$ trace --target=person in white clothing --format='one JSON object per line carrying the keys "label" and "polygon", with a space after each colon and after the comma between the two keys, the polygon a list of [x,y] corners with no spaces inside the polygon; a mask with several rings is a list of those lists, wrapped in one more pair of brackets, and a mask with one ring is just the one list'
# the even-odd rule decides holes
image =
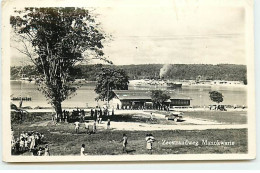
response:
{"label": "person in white clothing", "polygon": [[155,139],[152,134],[147,134],[145,139],[147,143],[146,147],[148,151],[149,154],[152,154],[152,149],[153,143],[155,140]]}
{"label": "person in white clothing", "polygon": [[81,150],[80,153],[81,156],[86,156],[87,154],[85,152],[85,144],[82,144]]}
{"label": "person in white clothing", "polygon": [[75,132],[78,133],[79,133],[79,122],[77,121],[73,124],[75,124]]}

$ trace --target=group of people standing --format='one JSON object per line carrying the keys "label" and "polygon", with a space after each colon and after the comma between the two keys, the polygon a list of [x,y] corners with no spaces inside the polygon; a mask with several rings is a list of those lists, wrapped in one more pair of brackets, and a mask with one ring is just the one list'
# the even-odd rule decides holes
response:
{"label": "group of people standing", "polygon": [[[93,123],[86,121],[84,123],[85,129],[87,134],[95,134],[97,130],[97,123],[100,124],[101,124],[104,117],[108,118],[107,119],[107,129],[110,129],[111,122],[110,117],[113,116],[114,116],[114,109],[112,109],[111,114],[108,108],[103,108],[96,106],[96,108],[95,109],[91,109],[90,114],[92,119],[94,120]],[[79,133],[80,126],[80,122],[78,121],[77,121],[74,123],[75,127],[75,133]],[[84,121],[83,119],[82,123]]]}
{"label": "group of people standing", "polygon": [[114,108],[111,109],[113,110],[110,110],[106,107],[102,108],[98,106],[97,105],[95,109],[91,109],[91,116],[94,120],[95,121],[99,124],[101,123],[103,118],[106,117],[114,116]]}
{"label": "group of people standing", "polygon": [[45,147],[46,148],[41,147],[37,148],[42,143],[44,136],[44,135],[38,132],[22,132],[17,139],[14,138],[13,131],[12,133],[12,139],[11,143],[12,149],[12,154],[20,154],[28,151],[31,152],[32,152],[32,154],[37,156],[46,155],[46,156],[49,155],[49,148],[47,144]]}

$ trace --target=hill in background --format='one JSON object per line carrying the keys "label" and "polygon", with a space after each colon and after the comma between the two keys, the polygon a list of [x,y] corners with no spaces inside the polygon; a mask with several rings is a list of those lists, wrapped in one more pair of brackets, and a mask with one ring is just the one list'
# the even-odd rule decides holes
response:
{"label": "hill in background", "polygon": [[[247,72],[246,65],[224,64],[215,65],[205,64],[169,64],[164,72],[163,77],[164,79],[181,80],[194,80],[198,79],[205,80],[217,80],[240,81],[246,81],[246,74]],[[160,73],[165,66],[166,65],[160,64],[144,64],[140,65],[118,65],[114,68],[121,68],[125,70],[129,76],[130,80],[135,79],[156,79],[160,78]],[[83,78],[90,81],[95,81],[98,73],[100,72],[102,67],[109,66],[107,65],[95,64],[97,65],[79,65],[73,70],[73,74],[76,78],[83,79]],[[21,76],[21,66],[11,67],[11,80],[19,79]],[[33,66],[24,66],[22,73],[29,77],[38,74]]]}

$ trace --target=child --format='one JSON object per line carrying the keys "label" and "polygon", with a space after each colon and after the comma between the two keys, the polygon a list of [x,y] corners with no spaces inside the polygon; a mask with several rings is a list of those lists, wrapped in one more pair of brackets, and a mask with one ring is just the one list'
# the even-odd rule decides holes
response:
{"label": "child", "polygon": [[38,156],[42,156],[43,152],[43,148],[41,147],[39,147],[39,149],[37,153]]}
{"label": "child", "polygon": [[81,156],[86,156],[87,154],[85,152],[85,144],[82,144],[81,150],[80,153]]}
{"label": "child", "polygon": [[73,124],[75,124],[75,131],[78,135],[79,131],[79,122],[77,121]]}
{"label": "child", "polygon": [[145,139],[147,143],[147,147],[146,147],[148,151],[149,154],[152,154],[152,144],[155,140],[153,136],[151,135],[153,134],[147,134]]}
{"label": "child", "polygon": [[45,147],[44,156],[50,156],[49,148],[47,144]]}
{"label": "child", "polygon": [[108,119],[107,125],[107,129],[110,129],[110,119]]}
{"label": "child", "polygon": [[128,139],[126,135],[127,134],[123,134],[123,140],[122,138],[123,146],[123,153],[126,152],[127,153],[126,147],[127,145],[127,141]]}

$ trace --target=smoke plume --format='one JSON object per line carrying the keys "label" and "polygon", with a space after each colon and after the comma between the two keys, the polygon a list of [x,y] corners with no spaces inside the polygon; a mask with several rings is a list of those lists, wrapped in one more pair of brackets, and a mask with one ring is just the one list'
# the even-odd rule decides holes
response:
{"label": "smoke plume", "polygon": [[168,64],[164,64],[164,65],[160,70],[160,78],[164,77],[164,76],[168,71],[170,67],[170,65]]}

